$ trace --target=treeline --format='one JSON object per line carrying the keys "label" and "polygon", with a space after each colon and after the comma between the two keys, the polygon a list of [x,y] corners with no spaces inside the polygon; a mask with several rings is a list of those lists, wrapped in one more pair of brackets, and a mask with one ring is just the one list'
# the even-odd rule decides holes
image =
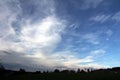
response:
{"label": "treeline", "polygon": [[62,70],[56,69],[53,71],[44,71],[28,72],[24,70],[26,69],[19,69],[19,71],[7,70],[2,66],[0,68],[0,80],[120,80],[120,67],[117,67],[105,69],[94,70],[88,69],[78,69],[77,71],[73,70]]}

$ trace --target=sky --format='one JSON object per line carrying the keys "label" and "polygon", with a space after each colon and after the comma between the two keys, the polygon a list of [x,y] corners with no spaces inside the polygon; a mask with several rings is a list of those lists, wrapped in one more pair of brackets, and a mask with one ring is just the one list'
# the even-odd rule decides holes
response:
{"label": "sky", "polygon": [[0,63],[2,64],[8,69],[18,70],[20,68],[25,68],[23,69],[30,71],[41,70],[45,70],[64,69],[88,68],[105,68],[116,67],[120,66],[120,26],[120,4],[119,6],[120,1],[118,0],[0,0]]}

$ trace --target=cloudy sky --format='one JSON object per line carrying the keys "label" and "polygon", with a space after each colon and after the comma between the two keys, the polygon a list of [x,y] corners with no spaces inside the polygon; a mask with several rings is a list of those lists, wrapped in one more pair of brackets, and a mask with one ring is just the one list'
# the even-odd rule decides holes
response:
{"label": "cloudy sky", "polygon": [[120,25],[120,1],[118,0],[0,0],[0,62],[2,65],[3,63],[6,68],[16,70],[20,68],[24,68],[27,70],[51,70],[56,68],[60,69],[69,68],[71,69],[76,68],[87,68],[91,67],[96,68],[102,68],[120,66]]}

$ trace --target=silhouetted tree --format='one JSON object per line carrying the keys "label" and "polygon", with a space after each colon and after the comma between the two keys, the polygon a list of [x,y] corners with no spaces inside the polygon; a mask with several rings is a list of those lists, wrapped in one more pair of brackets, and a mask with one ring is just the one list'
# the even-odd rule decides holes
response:
{"label": "silhouetted tree", "polygon": [[87,72],[91,72],[90,68],[89,70],[88,68]]}
{"label": "silhouetted tree", "polygon": [[80,69],[79,70],[78,68],[77,73],[80,73]]}
{"label": "silhouetted tree", "polygon": [[60,72],[65,73],[69,73],[69,70],[63,70]]}
{"label": "silhouetted tree", "polygon": [[46,71],[46,73],[49,73],[49,71]]}
{"label": "silhouetted tree", "polygon": [[0,74],[2,77],[5,73],[5,69],[3,65],[1,63],[0,66]]}
{"label": "silhouetted tree", "polygon": [[40,74],[42,72],[40,71],[36,71],[35,74]]}
{"label": "silhouetted tree", "polygon": [[75,71],[73,70],[68,71],[71,73],[75,73]]}
{"label": "silhouetted tree", "polygon": [[85,71],[83,70],[79,71],[82,73],[85,73]]}
{"label": "silhouetted tree", "polygon": [[0,70],[5,70],[4,66],[1,64],[0,65]]}
{"label": "silhouetted tree", "polygon": [[57,68],[56,70],[55,68],[54,73],[59,73],[60,72]]}
{"label": "silhouetted tree", "polygon": [[44,70],[42,73],[46,73]]}
{"label": "silhouetted tree", "polygon": [[22,74],[26,72],[25,69],[20,68],[19,73],[23,73]]}
{"label": "silhouetted tree", "polygon": [[120,67],[115,67],[111,69],[114,71],[120,71]]}
{"label": "silhouetted tree", "polygon": [[44,71],[41,73],[49,73],[49,71]]}

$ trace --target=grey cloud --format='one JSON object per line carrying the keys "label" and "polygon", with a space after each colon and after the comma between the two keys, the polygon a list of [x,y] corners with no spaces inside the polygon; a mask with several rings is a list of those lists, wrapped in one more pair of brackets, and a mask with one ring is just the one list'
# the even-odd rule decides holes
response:
{"label": "grey cloud", "polygon": [[23,68],[27,70],[28,71],[42,70],[40,71],[50,69],[50,70],[54,69],[54,67],[50,68],[52,67],[48,67],[45,63],[44,65],[44,61],[42,60],[41,59],[40,64],[34,62],[34,58],[26,57],[25,58],[26,54],[24,53],[17,52],[9,50],[7,51],[0,51],[0,63],[2,63],[5,67],[5,68],[9,69],[18,70],[21,68]]}
{"label": "grey cloud", "polygon": [[[6,51],[0,51],[0,63],[2,63],[5,67],[5,68],[9,69],[18,70],[21,68],[23,68],[28,71],[34,71],[39,70],[43,71],[47,70],[51,71],[49,70],[55,70],[53,69],[59,68],[60,70],[62,69],[66,69],[69,67],[62,64],[61,65],[61,61],[55,58],[56,57],[53,53],[50,57],[50,55],[46,55],[46,59],[42,59],[42,57],[34,57],[34,55],[30,54],[23,53],[19,52],[11,51],[12,50],[8,50]],[[56,61],[57,60],[59,61]],[[56,63],[53,63],[54,62]]]}

